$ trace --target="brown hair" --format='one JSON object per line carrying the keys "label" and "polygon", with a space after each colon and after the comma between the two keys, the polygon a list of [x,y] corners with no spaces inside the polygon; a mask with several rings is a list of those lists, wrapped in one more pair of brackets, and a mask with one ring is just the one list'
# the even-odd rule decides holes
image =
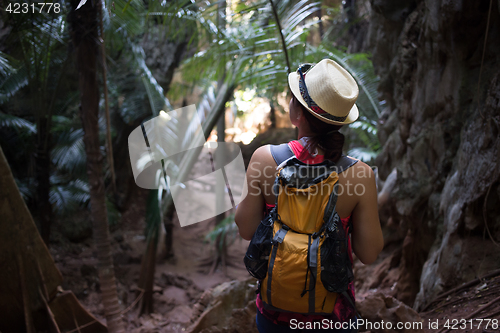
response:
{"label": "brown hair", "polygon": [[[298,101],[297,102],[300,106],[307,121],[310,127],[311,133],[318,133],[311,137],[306,146],[298,158],[303,159],[307,158],[308,150],[313,152],[319,147],[324,150],[324,159],[332,160],[335,164],[339,160],[342,155],[342,151],[344,143],[344,135],[337,131],[343,126],[341,125],[335,125],[324,122],[314,116]],[[296,98],[295,97],[292,93],[292,98]]]}

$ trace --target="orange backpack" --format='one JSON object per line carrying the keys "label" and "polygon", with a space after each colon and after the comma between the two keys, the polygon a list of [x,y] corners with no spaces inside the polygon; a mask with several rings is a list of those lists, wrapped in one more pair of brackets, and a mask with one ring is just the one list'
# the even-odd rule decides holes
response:
{"label": "orange backpack", "polygon": [[294,156],[287,144],[271,147],[271,152],[278,165],[279,172],[273,188],[276,198],[276,205],[261,222],[251,241],[244,260],[249,273],[260,280],[260,293],[266,309],[306,314],[332,315],[340,293],[355,310],[354,302],[347,292],[349,283],[353,281],[352,264],[350,259],[348,242],[351,225],[344,227],[335,209],[337,198],[338,174],[358,162],[344,156],[335,164],[329,161],[309,165],[302,162]]}

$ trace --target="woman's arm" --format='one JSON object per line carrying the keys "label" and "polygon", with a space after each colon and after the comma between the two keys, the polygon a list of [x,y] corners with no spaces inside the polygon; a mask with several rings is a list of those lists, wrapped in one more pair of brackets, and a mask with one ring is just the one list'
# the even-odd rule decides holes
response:
{"label": "woman's arm", "polygon": [[372,169],[366,164],[358,162],[354,167],[356,168],[355,173],[364,175],[356,179],[357,183],[362,185],[363,193],[359,195],[359,200],[352,213],[353,224],[352,241],[353,251],[363,264],[368,264],[373,263],[377,258],[378,254],[383,250],[384,242],[382,232],[379,220],[377,200],[377,193],[375,177]]}
{"label": "woman's arm", "polygon": [[265,161],[268,159],[267,155],[270,155],[269,146],[261,146],[253,154],[246,173],[247,185],[248,193],[242,202],[238,205],[235,216],[235,221],[238,227],[241,237],[247,240],[250,240],[255,232],[263,216],[264,208],[265,203],[261,188],[261,180],[262,180]]}

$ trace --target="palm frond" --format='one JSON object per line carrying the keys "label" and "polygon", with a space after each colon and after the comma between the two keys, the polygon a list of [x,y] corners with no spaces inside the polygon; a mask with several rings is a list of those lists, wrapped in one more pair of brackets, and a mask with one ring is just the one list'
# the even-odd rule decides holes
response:
{"label": "palm frond", "polygon": [[123,36],[126,40],[142,34],[144,33],[146,8],[143,1],[137,0],[106,0],[105,9],[108,16],[104,16],[104,23],[107,23],[104,27],[106,34],[106,40],[115,36]]}
{"label": "palm frond", "polygon": [[14,179],[19,190],[25,202],[27,202],[31,199],[35,198],[35,188],[32,183],[33,179],[29,177],[26,177],[22,179],[17,179],[19,178],[14,177]]}
{"label": "palm frond", "polygon": [[[206,39],[216,41],[203,47],[203,51],[183,64],[183,76],[186,81],[197,81],[201,76],[211,78],[216,82],[222,68],[228,68],[237,59],[243,58],[241,69],[236,75],[236,83],[248,86],[254,86],[261,91],[281,91],[287,88],[286,82],[287,68],[281,43],[280,32],[272,14],[272,9],[268,0],[259,2],[258,14],[256,14],[254,3],[250,4],[238,4],[236,14],[241,16],[237,18],[232,18],[231,24],[225,29],[219,31],[214,22],[200,14],[200,26]],[[295,3],[288,1],[283,1],[278,3],[279,16],[285,18],[282,30],[286,44],[285,48],[291,52],[293,48],[301,49],[302,45],[296,41],[306,38],[311,22],[301,26],[303,19],[318,10],[318,3],[310,3],[305,0]],[[220,62],[220,54],[227,54],[226,62]],[[244,17],[245,13],[254,13],[248,17]],[[222,40],[218,39],[222,36]]]}
{"label": "palm frond", "polygon": [[60,134],[57,138],[56,144],[52,151],[52,160],[59,170],[63,170],[75,174],[84,174],[86,167],[86,155],[83,139],[84,129],[78,128],[76,129],[71,129]]}
{"label": "palm frond", "polygon": [[206,118],[207,114],[211,111],[211,109],[215,102],[216,97],[214,93],[215,89],[213,85],[207,88],[205,92],[202,96],[197,108],[197,114],[192,115],[191,119],[188,120],[188,125],[185,130],[182,136],[183,138],[181,144],[182,149],[186,150],[192,148],[193,142],[195,142],[194,138],[199,135],[201,130],[202,130],[201,126]]}
{"label": "palm frond", "polygon": [[361,115],[357,121],[349,125],[349,130],[355,135],[350,144],[351,148],[348,153],[348,154],[365,162],[373,161],[381,150],[381,146],[378,139],[376,122]]}
{"label": "palm frond", "polygon": [[0,105],[6,102],[19,91],[19,90],[27,85],[29,77],[25,66],[20,66],[19,68],[15,68],[9,67],[12,69],[7,71],[5,75],[0,75]]}
{"label": "palm frond", "polygon": [[51,176],[51,187],[49,197],[50,202],[54,208],[55,213],[62,215],[73,212],[80,207],[89,203],[90,200],[89,187],[88,183],[78,179],[67,182],[66,180]]}
{"label": "palm frond", "polygon": [[138,45],[131,45],[134,56],[138,66],[141,71],[141,75],[142,81],[147,92],[150,103],[151,109],[154,115],[158,115],[159,111],[165,107],[172,111],[173,109],[172,105],[166,97],[163,89],[157,82],[145,62],[145,55],[144,51],[142,47]]}
{"label": "palm frond", "polygon": [[12,115],[7,114],[0,112],[0,128],[4,127],[8,127],[15,128],[21,130],[26,130],[30,132],[31,133],[36,133],[36,129],[35,125],[28,121],[22,118]]}
{"label": "palm frond", "polygon": [[0,76],[7,76],[9,73],[14,71],[14,69],[12,65],[11,66],[11,61],[9,58],[9,56],[4,53],[0,51]]}
{"label": "palm frond", "polygon": [[49,18],[33,20],[29,29],[18,31],[20,41],[23,46],[24,56],[23,60],[31,79],[36,78],[38,84],[44,85],[49,78],[50,68],[65,61],[66,57],[66,52],[57,52],[57,50],[62,51],[67,43],[68,36],[66,33],[66,22],[64,17],[61,13],[54,18],[48,19]]}
{"label": "palm frond", "polygon": [[356,147],[358,148],[353,148],[348,151],[348,155],[360,160],[366,163],[368,163],[372,161],[377,157],[378,153],[378,152],[374,151],[369,148],[363,147]]}
{"label": "palm frond", "polygon": [[219,243],[215,245],[221,250],[223,249],[225,239],[228,235],[230,238],[228,241],[226,238],[226,246],[230,245],[236,238],[238,234],[238,228],[234,220],[234,214],[232,214],[225,218],[215,226],[213,230],[206,234],[205,239],[213,244],[219,238]]}
{"label": "palm frond", "polygon": [[365,145],[370,147],[376,150],[380,148],[380,144],[377,138],[377,129],[375,121],[369,120],[364,116],[360,116],[357,121],[349,125],[349,128],[355,131],[359,134],[363,133],[364,135],[360,137]]}
{"label": "palm frond", "polygon": [[357,121],[353,123],[350,127],[353,128],[359,128],[364,131],[371,135],[376,136],[377,134],[377,126],[376,121],[368,119],[366,116],[360,116]]}

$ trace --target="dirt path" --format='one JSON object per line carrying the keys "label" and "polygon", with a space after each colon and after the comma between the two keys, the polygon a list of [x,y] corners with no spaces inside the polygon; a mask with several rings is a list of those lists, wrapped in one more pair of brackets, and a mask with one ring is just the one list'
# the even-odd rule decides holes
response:
{"label": "dirt path", "polygon": [[[228,250],[229,255],[227,269],[217,268],[213,274],[208,274],[210,267],[200,264],[213,255],[214,245],[205,240],[205,236],[214,226],[214,220],[209,220],[181,228],[178,221],[174,221],[174,257],[167,260],[158,260],[155,276],[154,314],[137,318],[137,311],[136,307],[129,310],[124,317],[128,324],[127,332],[179,332],[190,323],[194,305],[203,292],[224,282],[234,280],[243,280],[249,277],[243,263],[243,258],[248,243],[237,235]],[[128,210],[123,214],[120,224],[112,230],[112,244],[118,292],[123,309],[128,308],[137,297],[137,283],[139,276],[142,256],[145,248],[144,225],[146,191],[139,190]],[[51,252],[64,278],[63,289],[72,290],[85,307],[99,319],[104,320],[104,310],[102,306],[96,267],[97,262],[93,244],[90,239],[82,243],[64,243],[53,246]]]}

